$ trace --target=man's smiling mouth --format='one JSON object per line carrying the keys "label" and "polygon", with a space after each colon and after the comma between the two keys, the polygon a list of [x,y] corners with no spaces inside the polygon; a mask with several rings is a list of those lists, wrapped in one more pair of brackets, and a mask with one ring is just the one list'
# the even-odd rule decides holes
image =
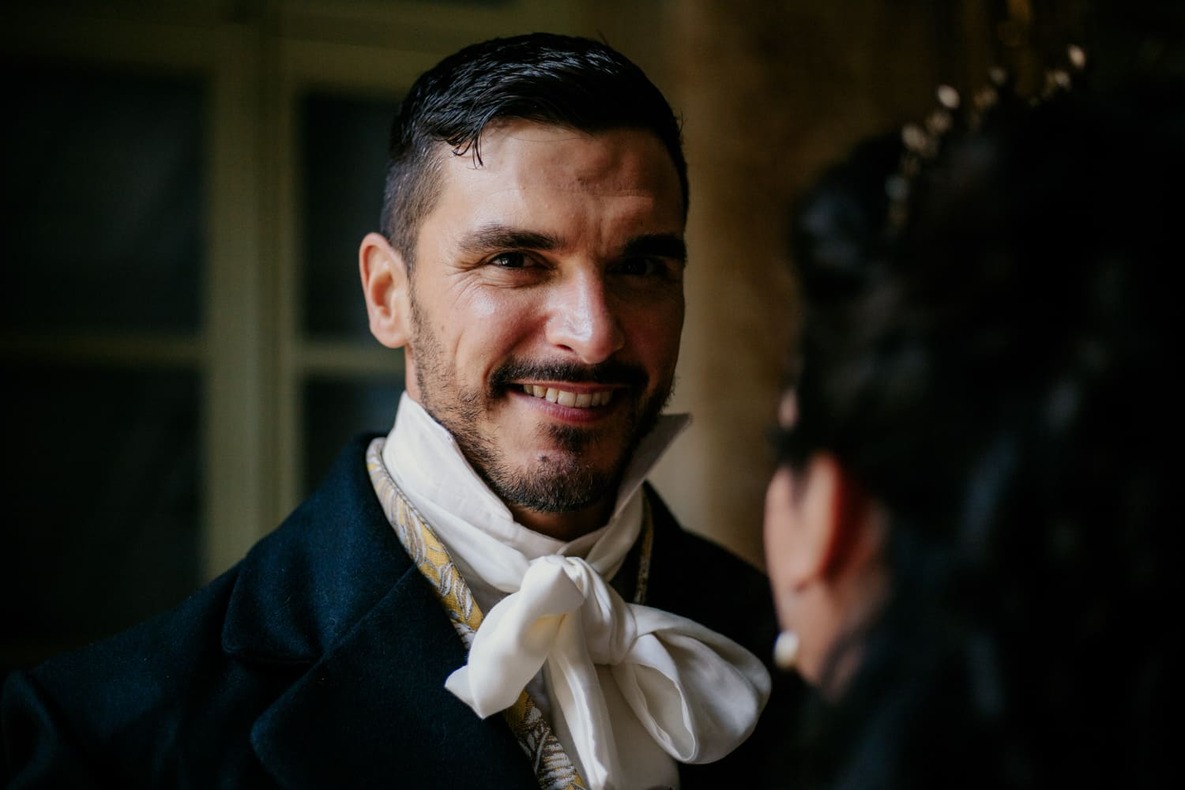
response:
{"label": "man's smiling mouth", "polygon": [[524,384],[521,389],[527,394],[563,406],[579,408],[591,408],[608,404],[612,398],[613,390],[605,390],[594,392],[583,392],[579,393],[555,388],[529,384]]}

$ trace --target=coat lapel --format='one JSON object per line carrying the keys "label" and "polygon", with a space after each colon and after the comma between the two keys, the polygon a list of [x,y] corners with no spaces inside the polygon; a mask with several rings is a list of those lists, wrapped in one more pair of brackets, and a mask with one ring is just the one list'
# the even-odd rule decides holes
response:
{"label": "coat lapel", "polygon": [[483,721],[443,687],[448,674],[465,662],[461,643],[428,585],[413,569],[343,639],[316,663],[258,720],[252,732],[252,744],[265,767],[282,786],[298,788],[355,785],[468,788],[534,786],[534,777],[524,753],[499,715]]}
{"label": "coat lapel", "polygon": [[446,677],[465,662],[464,648],[436,597],[398,542],[374,494],[364,462],[369,437],[360,437],[342,453],[322,486],[277,530],[254,547],[240,568],[223,629],[223,648],[233,659],[263,674],[294,678],[254,722],[250,741],[265,769],[284,787],[368,786],[451,787],[534,787],[535,782],[529,761],[500,715],[483,721],[443,687]]}

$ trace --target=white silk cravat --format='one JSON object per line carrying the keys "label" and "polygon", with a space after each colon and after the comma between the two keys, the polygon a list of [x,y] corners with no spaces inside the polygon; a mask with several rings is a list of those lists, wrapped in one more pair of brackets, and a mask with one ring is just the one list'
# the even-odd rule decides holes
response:
{"label": "white silk cravat", "polygon": [[[646,606],[627,604],[584,560],[547,555],[532,561],[518,592],[508,596],[488,613],[472,644],[468,664],[451,674],[445,686],[484,718],[511,705],[525,684],[545,665],[555,707],[562,711],[586,778],[596,788],[677,785],[677,777],[663,776],[671,758],[684,763],[711,762],[724,756],[749,736],[770,690],[768,676],[758,660],[734,642],[690,620]],[[618,734],[615,724],[633,716],[650,737],[639,740],[628,729]],[[645,784],[634,784],[640,773]]]}
{"label": "white silk cravat", "polygon": [[598,788],[678,786],[677,762],[710,762],[726,755],[750,734],[769,694],[769,676],[759,661],[738,644],[688,619],[645,606],[626,603],[607,583],[640,533],[643,506],[640,482],[687,419],[667,416],[637,451],[608,526],[567,545],[523,528],[469,466],[446,431],[406,394],[383,452],[384,463],[409,498],[433,526],[476,595],[484,589],[486,616],[474,639],[467,664],[451,674],[445,686],[484,718],[509,706],[542,668],[545,674],[554,728],[591,786]]}

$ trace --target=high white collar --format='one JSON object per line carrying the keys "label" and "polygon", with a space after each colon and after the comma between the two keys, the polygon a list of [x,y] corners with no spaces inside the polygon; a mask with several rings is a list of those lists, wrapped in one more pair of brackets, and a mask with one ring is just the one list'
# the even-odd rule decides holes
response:
{"label": "high white collar", "polygon": [[639,445],[623,479],[612,516],[603,527],[569,542],[553,539],[517,523],[508,507],[493,493],[464,458],[451,434],[431,417],[421,405],[404,392],[383,452],[383,461],[395,481],[441,539],[485,611],[504,595],[517,590],[529,563],[540,556],[557,555],[585,558],[604,578],[611,579],[639,534],[642,518],[642,483],[663,453],[690,422],[689,415],[663,415]]}

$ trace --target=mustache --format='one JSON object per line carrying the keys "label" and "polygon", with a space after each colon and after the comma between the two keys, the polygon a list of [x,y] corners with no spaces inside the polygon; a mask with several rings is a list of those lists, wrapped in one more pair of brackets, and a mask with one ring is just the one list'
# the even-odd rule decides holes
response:
{"label": "mustache", "polygon": [[558,382],[592,383],[641,387],[647,383],[649,377],[642,366],[616,361],[608,361],[591,366],[568,362],[532,362],[520,360],[511,360],[494,369],[490,378],[490,389],[495,392],[503,391],[514,382],[524,380],[542,380]]}

